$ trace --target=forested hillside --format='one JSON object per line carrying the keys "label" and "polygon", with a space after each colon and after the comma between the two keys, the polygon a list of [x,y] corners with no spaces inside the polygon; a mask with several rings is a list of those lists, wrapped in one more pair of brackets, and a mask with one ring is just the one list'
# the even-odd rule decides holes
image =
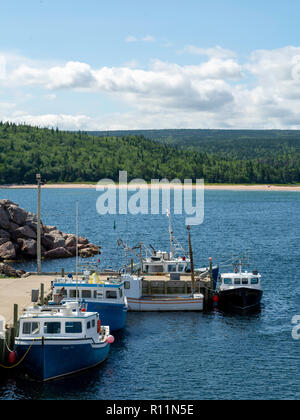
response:
{"label": "forested hillside", "polygon": [[[168,130],[130,133],[123,132],[95,135],[79,132],[65,132],[53,129],[46,129],[0,122],[0,184],[27,183],[35,183],[35,173],[41,172],[44,179],[50,182],[96,182],[104,177],[118,181],[119,170],[127,170],[129,179],[141,178],[146,180],[168,178],[190,179],[204,178],[207,183],[300,183],[300,132],[283,132],[288,134],[281,136],[270,133],[265,137],[249,132],[241,132],[239,141],[227,131],[215,130],[216,134],[209,130],[199,141],[199,130]],[[143,134],[153,138],[148,140]]]}

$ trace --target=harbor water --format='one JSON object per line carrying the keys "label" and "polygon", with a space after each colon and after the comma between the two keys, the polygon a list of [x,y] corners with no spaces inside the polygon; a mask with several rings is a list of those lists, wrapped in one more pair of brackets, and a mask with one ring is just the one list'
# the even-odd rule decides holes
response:
{"label": "harbor water", "polygon": [[[213,262],[221,264],[221,272],[232,271],[232,266],[226,265],[233,254],[250,251],[251,268],[257,268],[261,273],[264,292],[261,312],[249,315],[227,314],[215,311],[208,314],[190,313],[128,313],[126,328],[114,335],[116,339],[108,359],[103,365],[75,376],[44,384],[28,379],[21,371],[11,372],[1,371],[0,384],[0,399],[108,399],[112,400],[181,399],[300,399],[300,341],[292,338],[292,318],[300,313],[299,253],[300,233],[300,195],[296,192],[250,191],[206,191],[205,196],[205,219],[202,225],[191,227],[195,266],[207,266],[209,257],[213,257]],[[120,268],[124,263],[124,250],[116,245],[118,237],[132,246],[142,241],[145,245],[152,244],[156,249],[169,250],[168,220],[166,215],[99,215],[96,210],[96,201],[100,193],[89,189],[48,189],[42,191],[42,220],[44,224],[57,226],[62,232],[75,233],[75,202],[79,200],[79,233],[94,243],[102,246],[101,268]],[[35,190],[10,190],[0,189],[0,198],[8,198],[27,210],[36,212],[37,195]],[[63,267],[66,272],[75,271],[75,259],[43,261],[42,268],[45,272],[60,271]],[[184,215],[172,215],[174,234],[178,241],[187,247],[187,234]],[[28,271],[36,271],[36,262],[27,262],[14,265]]]}

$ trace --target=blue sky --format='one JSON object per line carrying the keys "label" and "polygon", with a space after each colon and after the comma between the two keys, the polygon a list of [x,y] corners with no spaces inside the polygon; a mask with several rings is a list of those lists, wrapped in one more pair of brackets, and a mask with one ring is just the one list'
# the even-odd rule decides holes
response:
{"label": "blue sky", "polygon": [[300,43],[299,38],[300,0],[277,1],[219,0],[204,1],[198,0],[125,1],[67,0],[11,0],[2,2],[0,20],[0,119],[71,129],[205,128],[300,128]]}

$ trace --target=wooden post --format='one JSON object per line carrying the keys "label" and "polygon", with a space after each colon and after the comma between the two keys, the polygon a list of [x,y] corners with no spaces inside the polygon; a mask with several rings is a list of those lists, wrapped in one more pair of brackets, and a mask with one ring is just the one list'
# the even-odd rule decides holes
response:
{"label": "wooden post", "polygon": [[18,321],[18,304],[14,304],[14,328],[17,329]]}
{"label": "wooden post", "polygon": [[189,226],[188,225],[187,229],[189,233],[188,237],[189,241],[189,250],[191,266],[191,271],[192,289],[192,294],[196,293],[195,292],[195,283],[194,268],[193,255],[191,241],[190,231],[191,227]]}
{"label": "wooden post", "polygon": [[165,285],[164,292],[166,296],[168,293],[168,281],[165,281],[164,287]]}
{"label": "wooden post", "polygon": [[214,288],[213,279],[213,266],[212,259],[210,256],[209,261],[210,266],[209,270],[210,280],[210,286],[212,292]]}
{"label": "wooden post", "polygon": [[41,305],[44,305],[44,285],[45,284],[41,283],[41,292],[40,301]]}

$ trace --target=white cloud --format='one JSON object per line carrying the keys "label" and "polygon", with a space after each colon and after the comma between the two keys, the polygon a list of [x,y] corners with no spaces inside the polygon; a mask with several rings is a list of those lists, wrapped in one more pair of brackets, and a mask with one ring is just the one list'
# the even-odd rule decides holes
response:
{"label": "white cloud", "polygon": [[[182,127],[187,128],[300,128],[300,47],[289,46],[278,49],[253,51],[246,63],[241,63],[233,52],[219,47],[205,49],[187,46],[186,51],[204,55],[208,58],[196,65],[182,65],[154,59],[146,69],[140,69],[136,60],[119,67],[92,68],[89,64],[75,61],[59,64],[36,62],[21,57],[2,55],[2,63],[5,62],[6,71],[1,73],[0,88],[4,91],[36,86],[41,89],[46,99],[52,99],[58,90],[84,91],[86,95],[90,93],[107,94],[117,103],[125,104],[131,112],[106,114],[93,118],[80,112],[76,115],[60,114],[33,115],[18,109],[17,97],[4,99],[0,105],[0,120],[6,117],[39,125],[56,126],[67,129],[117,129]],[[16,102],[16,106],[9,108],[11,102]],[[94,109],[90,113],[95,115]]]}
{"label": "white cloud", "polygon": [[147,35],[141,38],[135,37],[137,36],[129,35],[125,38],[125,42],[130,43],[140,42],[144,42],[149,43],[154,42],[157,40],[151,35]]}
{"label": "white cloud", "polygon": [[153,36],[149,35],[148,35],[142,38],[143,43],[144,42],[155,42],[155,38]]}
{"label": "white cloud", "polygon": [[125,41],[129,43],[133,42],[137,42],[138,40],[137,38],[131,35],[130,35],[126,37]]}
{"label": "white cloud", "polygon": [[196,55],[200,55],[217,58],[220,59],[235,58],[236,57],[236,53],[232,51],[227,49],[223,49],[222,47],[218,46],[217,46],[213,48],[202,48],[192,45],[186,45],[183,50],[182,52],[186,52],[190,54]]}

